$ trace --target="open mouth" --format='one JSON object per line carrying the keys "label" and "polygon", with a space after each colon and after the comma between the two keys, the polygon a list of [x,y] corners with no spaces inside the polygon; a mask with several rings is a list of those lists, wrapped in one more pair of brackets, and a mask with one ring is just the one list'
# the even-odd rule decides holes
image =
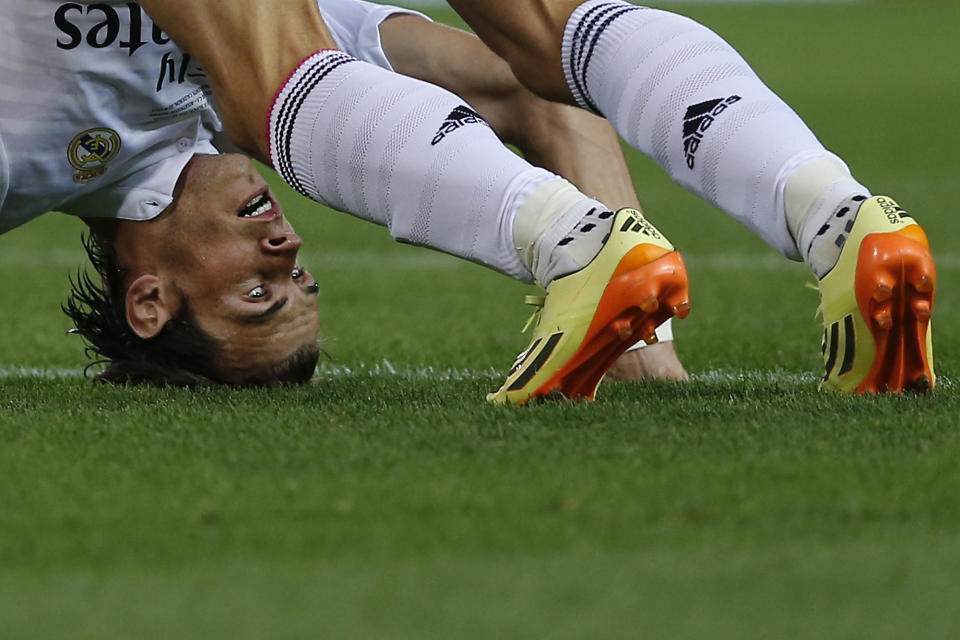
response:
{"label": "open mouth", "polygon": [[239,218],[257,218],[267,216],[273,209],[273,202],[265,191],[251,199],[237,214]]}

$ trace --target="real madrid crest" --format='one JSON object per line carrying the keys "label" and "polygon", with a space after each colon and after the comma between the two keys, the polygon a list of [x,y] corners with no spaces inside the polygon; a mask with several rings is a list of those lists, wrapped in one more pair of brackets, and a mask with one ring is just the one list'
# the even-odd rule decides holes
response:
{"label": "real madrid crest", "polygon": [[73,138],[67,150],[67,156],[70,163],[78,172],[74,175],[74,180],[79,183],[85,183],[98,177],[106,171],[107,164],[116,157],[121,148],[121,138],[114,130],[107,128],[93,128],[82,132]]}

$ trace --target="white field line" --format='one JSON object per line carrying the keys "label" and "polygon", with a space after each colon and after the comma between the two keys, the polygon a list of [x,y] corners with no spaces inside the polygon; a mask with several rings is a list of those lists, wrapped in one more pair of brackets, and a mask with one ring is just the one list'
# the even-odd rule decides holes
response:
{"label": "white field line", "polygon": [[36,367],[32,367],[8,365],[0,365],[0,380],[7,379],[34,378],[34,379],[53,380],[77,378],[83,376],[83,368]]}
{"label": "white field line", "polygon": [[[358,251],[305,252],[300,255],[302,264],[316,273],[328,270],[360,270],[367,269],[390,270],[448,270],[468,267],[470,263],[442,254],[426,250],[406,252],[380,252],[370,250]],[[684,260],[691,270],[787,272],[806,273],[803,266],[772,253],[754,254],[734,251],[706,254],[684,253]],[[31,250],[14,247],[0,248],[0,267],[63,268],[73,271],[88,264],[82,250],[61,249]],[[939,271],[960,271],[960,252],[935,252],[936,265]]]}
{"label": "white field line", "polygon": [[[317,367],[316,374],[320,379],[388,379],[441,382],[472,380],[499,380],[505,373],[495,368],[479,369],[453,368],[413,365],[394,365],[386,358],[379,362],[342,365],[323,363]],[[820,377],[814,372],[788,372],[776,369],[766,370],[726,368],[691,373],[692,383],[723,384],[731,383],[782,384],[797,386],[814,386]],[[59,380],[82,378],[83,368],[30,367],[7,365],[0,365],[0,380],[15,379]],[[951,379],[941,376],[937,378],[938,386],[951,388],[956,383]]]}
{"label": "white field line", "polygon": [[357,378],[394,378],[404,380],[421,381],[452,381],[482,379],[494,379],[500,377],[503,373],[494,368],[479,370],[460,368],[449,368],[411,365],[395,366],[386,359],[376,363],[360,363],[353,365],[338,365],[327,363],[321,363],[317,368],[316,373],[320,378],[334,379]]}

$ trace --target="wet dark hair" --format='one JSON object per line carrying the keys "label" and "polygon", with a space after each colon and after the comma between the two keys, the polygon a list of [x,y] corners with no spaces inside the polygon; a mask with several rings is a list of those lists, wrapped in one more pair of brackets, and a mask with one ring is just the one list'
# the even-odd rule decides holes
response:
{"label": "wet dark hair", "polygon": [[101,229],[92,231],[81,239],[97,278],[83,270],[70,280],[71,291],[62,309],[75,325],[73,332],[82,335],[87,345],[84,351],[92,361],[84,371],[88,372],[100,365],[104,368],[93,375],[96,381],[118,384],[142,384],[191,387],[230,384],[234,386],[261,386],[307,382],[313,375],[321,351],[316,343],[305,345],[285,359],[246,379],[228,383],[216,366],[220,349],[218,341],[198,326],[186,296],[181,293],[180,310],[153,339],[143,339],[131,329],[126,318],[125,270],[119,265],[111,234]]}

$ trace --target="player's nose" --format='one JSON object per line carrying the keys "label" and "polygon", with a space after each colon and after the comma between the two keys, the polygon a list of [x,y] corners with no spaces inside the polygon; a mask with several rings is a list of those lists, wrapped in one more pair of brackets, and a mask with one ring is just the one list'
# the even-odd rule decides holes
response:
{"label": "player's nose", "polygon": [[289,232],[276,233],[260,239],[260,245],[261,249],[265,254],[273,256],[296,256],[302,244],[301,238],[295,233],[291,231]]}

